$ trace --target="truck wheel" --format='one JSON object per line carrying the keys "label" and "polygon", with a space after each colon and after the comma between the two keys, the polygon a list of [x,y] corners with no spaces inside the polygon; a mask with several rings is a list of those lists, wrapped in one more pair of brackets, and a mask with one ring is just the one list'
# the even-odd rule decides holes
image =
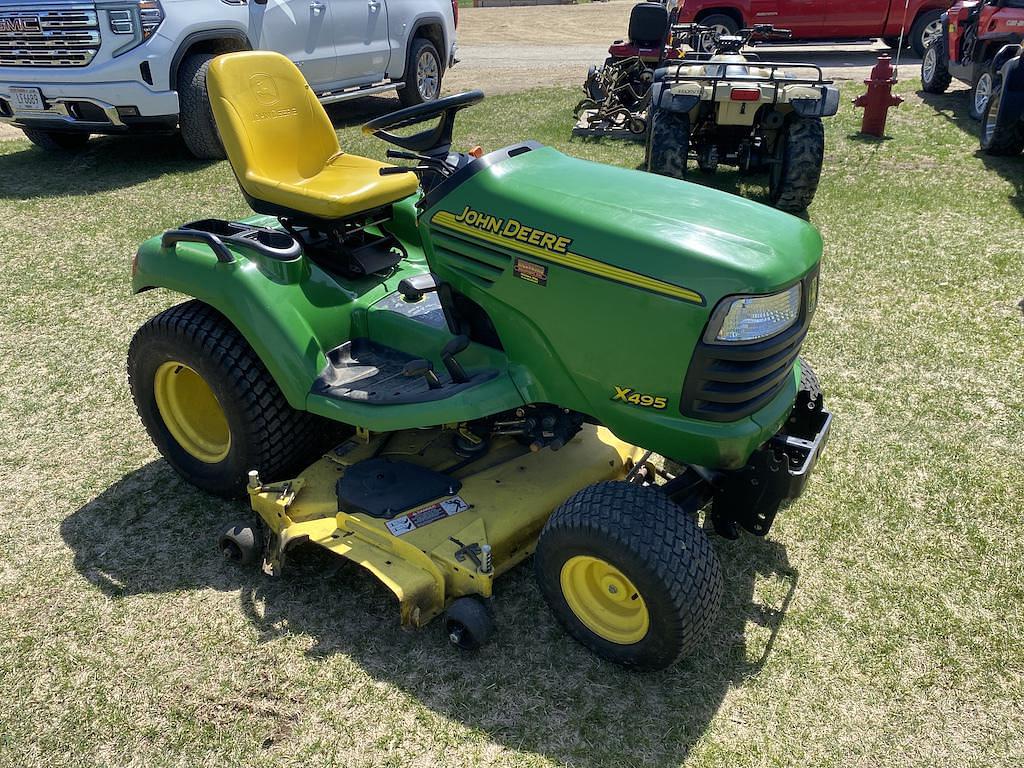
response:
{"label": "truck wheel", "polygon": [[821,118],[792,116],[776,137],[776,147],[769,177],[769,195],[771,203],[778,209],[792,213],[802,212],[810,205],[818,187],[824,155],[824,129]]}
{"label": "truck wheel", "polygon": [[970,117],[975,120],[981,120],[986,112],[988,102],[992,94],[994,79],[989,63],[986,62],[983,66],[984,70],[973,85],[970,93],[969,110]]}
{"label": "truck wheel", "polygon": [[1014,156],[1024,151],[1024,115],[1014,115],[1000,114],[1003,110],[1003,84],[998,83],[988,102],[982,124],[980,142],[983,153],[996,156]]}
{"label": "truck wheel", "polygon": [[[711,14],[699,20],[697,23],[703,26],[712,28],[719,36],[734,35],[738,32],[739,26],[734,18],[728,15],[722,14]],[[711,52],[713,48],[713,42],[709,37],[705,36],[700,38],[700,47],[703,49],[699,52],[707,53]]]}
{"label": "truck wheel", "polygon": [[722,593],[722,580],[719,562],[710,542],[694,518],[656,488],[620,482],[604,482],[586,487],[572,496],[554,512],[541,533],[535,557],[535,570],[541,591],[557,619],[572,636],[602,658],[629,667],[652,670],[665,668],[681,656],[694,652],[717,617]]}
{"label": "truck wheel", "polygon": [[84,148],[90,137],[88,133],[74,132],[62,132],[24,128],[23,131],[26,137],[34,144],[44,150],[54,152],[78,152]]}
{"label": "truck wheel", "polygon": [[215,123],[207,90],[206,78],[209,64],[216,54],[194,54],[186,57],[179,68],[178,85],[180,108],[179,120],[182,136],[187,149],[196,158],[204,160],[219,160],[225,158],[225,153]]}
{"label": "truck wheel", "polygon": [[130,386],[138,412],[153,442],[170,465],[185,479],[208,492],[227,497],[241,495],[246,487],[248,470],[256,469],[267,481],[285,476],[320,446],[315,430],[320,421],[310,414],[292,409],[254,351],[230,322],[209,306],[194,300],[173,307],[155,316],[139,329],[130,344],[127,367]]}
{"label": "truck wheel", "polygon": [[940,40],[927,47],[924,53],[921,66],[921,78],[923,90],[928,93],[939,94],[944,93],[948,88],[952,80],[952,76],[949,72],[943,46]]}
{"label": "truck wheel", "polygon": [[689,148],[689,115],[682,113],[677,113],[661,109],[653,109],[651,113],[650,123],[646,148],[645,167],[649,172],[681,179],[685,178]]}
{"label": "truck wheel", "polygon": [[911,28],[909,38],[910,45],[917,56],[923,56],[928,47],[934,43],[940,41],[943,34],[943,28],[941,20],[942,10],[934,9],[918,15]]}
{"label": "truck wheel", "polygon": [[442,62],[435,46],[430,40],[421,37],[414,40],[410,51],[404,87],[398,90],[399,99],[403,106],[413,106],[437,99],[440,93],[443,70]]}

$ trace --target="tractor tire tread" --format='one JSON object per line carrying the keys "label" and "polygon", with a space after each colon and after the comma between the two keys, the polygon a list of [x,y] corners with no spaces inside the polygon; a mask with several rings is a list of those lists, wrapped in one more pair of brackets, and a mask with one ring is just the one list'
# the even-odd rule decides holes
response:
{"label": "tractor tire tread", "polygon": [[646,168],[649,172],[681,179],[685,178],[689,151],[689,137],[690,131],[689,116],[663,109],[652,109],[649,121],[649,131],[645,163]]}
{"label": "tractor tire tread", "polygon": [[824,127],[821,118],[793,117],[778,140],[786,142],[785,152],[786,158],[781,177],[770,191],[771,202],[778,209],[792,213],[802,212],[811,204],[818,188],[824,159],[825,137]]}

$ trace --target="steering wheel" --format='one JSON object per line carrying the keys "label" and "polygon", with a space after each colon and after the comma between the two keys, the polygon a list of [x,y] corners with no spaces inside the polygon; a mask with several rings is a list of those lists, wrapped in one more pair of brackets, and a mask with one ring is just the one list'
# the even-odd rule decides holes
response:
{"label": "steering wheel", "polygon": [[[362,133],[375,136],[395,145],[414,152],[431,153],[447,152],[451,144],[455,117],[460,110],[478,103],[485,97],[481,90],[473,90],[398,110],[371,120],[362,126]],[[390,131],[422,123],[441,116],[437,125],[408,136],[398,136]]]}

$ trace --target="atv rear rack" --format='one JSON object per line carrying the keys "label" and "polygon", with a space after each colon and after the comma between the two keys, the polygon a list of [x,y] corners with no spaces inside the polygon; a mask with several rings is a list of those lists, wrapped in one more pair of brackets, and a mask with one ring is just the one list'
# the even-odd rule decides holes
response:
{"label": "atv rear rack", "polygon": [[[712,62],[710,54],[688,54],[685,59],[658,69],[655,73],[655,82],[709,82],[717,85],[719,81],[761,83],[768,82],[780,85],[804,85],[819,86],[832,85],[834,81],[825,79],[821,67],[814,64],[779,62],[765,62],[748,57],[748,63]],[[718,66],[724,68],[750,66],[771,70],[768,76],[740,75],[712,75],[680,74],[680,68],[690,66],[696,63],[708,66]],[[777,77],[776,72],[781,69],[798,70],[814,70],[817,74],[816,78]]]}

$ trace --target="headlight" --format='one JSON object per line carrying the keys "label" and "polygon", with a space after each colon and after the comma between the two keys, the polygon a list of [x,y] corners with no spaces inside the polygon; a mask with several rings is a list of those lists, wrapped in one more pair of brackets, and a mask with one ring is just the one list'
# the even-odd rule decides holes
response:
{"label": "headlight", "polygon": [[755,296],[727,299],[716,309],[708,335],[714,334],[714,339],[705,339],[711,343],[748,343],[772,337],[793,326],[799,320],[801,305],[802,287],[799,282],[788,290],[767,296]]}
{"label": "headlight", "polygon": [[110,30],[116,35],[131,36],[131,40],[116,50],[113,55],[117,56],[136,47],[152,36],[164,19],[164,13],[159,0],[127,0],[122,4],[112,7],[108,6],[108,19]]}

